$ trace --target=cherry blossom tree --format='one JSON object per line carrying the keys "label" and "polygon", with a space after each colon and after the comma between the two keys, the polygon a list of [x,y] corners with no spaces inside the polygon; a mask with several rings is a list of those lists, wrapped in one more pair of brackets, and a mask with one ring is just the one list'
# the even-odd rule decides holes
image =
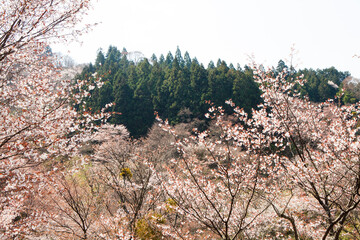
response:
{"label": "cherry blossom tree", "polygon": [[359,190],[360,186],[359,136],[358,132],[359,124],[359,114],[358,105],[339,106],[331,100],[321,104],[313,104],[306,99],[301,99],[293,90],[295,84],[302,84],[302,79],[285,80],[281,75],[275,78],[269,73],[262,71],[258,71],[256,77],[263,93],[264,104],[260,106],[260,110],[253,112],[253,119],[257,121],[263,132],[273,139],[274,145],[272,150],[279,158],[284,173],[282,178],[277,183],[276,193],[269,191],[268,200],[278,217],[285,219],[288,223],[295,239],[301,239],[305,237],[316,239],[339,239],[353,227],[349,226],[351,217],[358,208],[360,201]]}
{"label": "cherry blossom tree", "polygon": [[[92,139],[97,143],[93,146],[95,152],[92,156],[94,163],[92,169],[94,177],[105,190],[105,194],[102,195],[103,209],[104,209],[100,215],[101,224],[98,224],[104,238],[109,239],[143,239],[141,236],[154,230],[146,222],[148,217],[154,212],[162,195],[153,171],[148,165],[148,162],[155,163],[156,150],[150,151],[146,143],[140,140],[133,140],[129,138],[129,133],[124,126],[120,125],[116,126],[108,124],[104,124],[96,133]],[[138,227],[142,224],[141,229]]]}
{"label": "cherry blossom tree", "polygon": [[[174,238],[185,239],[212,239],[216,236],[222,239],[236,239],[249,238],[256,235],[253,231],[258,219],[271,205],[262,199],[260,193],[276,180],[281,170],[277,156],[269,154],[267,149],[271,141],[266,134],[261,131],[256,121],[248,117],[244,110],[238,110],[237,117],[237,122],[226,120],[224,110],[220,107],[212,107],[207,117],[212,118],[215,122],[217,129],[216,133],[210,130],[200,133],[193,137],[177,140],[176,144],[180,156],[164,166],[167,170],[158,174],[167,195],[168,199],[164,210],[172,209],[171,228],[164,229],[164,233]],[[163,128],[171,132],[176,137],[176,132],[166,122]]]}
{"label": "cherry blossom tree", "polygon": [[[83,119],[79,118],[77,113],[69,103],[76,102],[88,94],[82,83],[72,84],[70,79],[62,78],[60,69],[57,68],[52,56],[46,53],[45,48],[50,44],[58,41],[71,40],[82,32],[74,26],[81,20],[83,15],[89,7],[89,1],[83,0],[23,0],[19,1],[7,0],[1,2],[0,11],[0,156],[0,236],[13,236],[24,235],[30,231],[34,232],[39,221],[44,221],[40,212],[27,207],[34,194],[44,190],[42,182],[47,180],[46,175],[51,173],[51,169],[46,172],[39,168],[40,164],[61,155],[70,154],[79,144],[86,134],[86,127],[80,129],[80,125],[90,124],[92,120],[101,118],[104,114],[102,113],[95,117],[84,114]],[[70,94],[74,88],[81,89],[75,94]]]}
{"label": "cherry blossom tree", "polygon": [[[231,121],[225,120],[222,108],[211,107],[207,116],[214,119],[219,129],[216,134],[210,131],[198,133],[196,137],[179,139],[175,143],[178,148],[179,158],[174,158],[171,163],[164,166],[168,171],[158,173],[173,210],[171,226],[164,230],[164,234],[177,238],[213,238],[215,234],[222,239],[260,238],[269,239],[276,237],[302,239],[339,239],[345,236],[357,237],[357,217],[360,201],[359,130],[359,114],[358,105],[339,106],[333,99],[321,104],[310,103],[307,98],[301,98],[294,89],[296,84],[303,84],[304,80],[287,78],[282,74],[275,76],[268,70],[254,68],[255,77],[262,91],[263,103],[248,116],[243,109],[234,108],[235,113]],[[173,128],[165,123],[162,128],[177,136]],[[169,209],[169,203],[163,206]],[[198,230],[195,235],[194,229]]]}
{"label": "cherry blossom tree", "polygon": [[104,194],[103,189],[99,182],[92,176],[88,165],[81,166],[78,166],[76,171],[72,168],[68,168],[72,171],[63,171],[59,174],[53,175],[52,179],[47,182],[48,183],[49,194],[41,199],[41,204],[46,214],[47,220],[42,234],[60,239],[95,239],[98,235],[98,230],[96,224],[99,219],[98,217],[102,209],[102,199]]}

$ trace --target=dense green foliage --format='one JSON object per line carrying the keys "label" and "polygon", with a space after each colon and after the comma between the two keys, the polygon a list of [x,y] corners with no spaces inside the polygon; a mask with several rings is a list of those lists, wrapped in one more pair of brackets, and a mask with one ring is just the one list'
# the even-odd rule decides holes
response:
{"label": "dense green foliage", "polygon": [[275,74],[284,71],[287,75],[284,79],[294,79],[297,77],[301,77],[306,80],[304,86],[300,87],[299,85],[298,87],[302,96],[307,96],[311,102],[323,102],[330,98],[333,99],[340,89],[343,80],[351,74],[348,72],[341,72],[332,67],[324,69],[316,69],[318,70],[310,69],[302,69],[297,71],[291,67],[290,68],[281,60],[280,60],[276,69],[273,70]]}
{"label": "dense green foliage", "polygon": [[165,58],[162,54],[158,59],[154,54],[150,60],[144,59],[136,64],[132,61],[128,60],[125,49],[121,52],[115,47],[109,47],[106,55],[99,50],[95,63],[85,67],[82,73],[76,77],[82,79],[91,77],[95,72],[102,77],[104,84],[102,88],[91,91],[92,97],[86,100],[88,108],[95,112],[104,107],[106,103],[115,102],[115,106],[110,110],[121,114],[115,114],[109,121],[113,123],[125,125],[134,137],[143,136],[155,120],[154,112],[158,112],[159,116],[164,119],[169,119],[170,123],[177,123],[197,118],[202,119],[209,106],[207,102],[211,101],[218,105],[224,105],[225,101],[232,98],[237,105],[249,111],[260,102],[260,92],[252,77],[252,71],[247,67],[243,70],[229,66],[223,61],[219,61],[216,67],[210,65],[207,69],[195,59],[191,59],[188,52],[183,56],[178,48],[174,57],[170,52]]}
{"label": "dense green foliage", "polygon": [[[319,69],[315,70],[311,69],[306,69],[298,71],[297,75],[303,75],[307,81],[301,90],[302,95],[307,95],[311,101],[318,102],[322,102],[330,98],[334,98],[339,89],[335,87],[335,85],[340,86],[342,82],[346,77],[350,75],[348,72],[341,72],[337,70],[333,67],[321,70]],[[331,82],[335,84],[334,86],[328,83]]]}
{"label": "dense green foliage", "polygon": [[[260,102],[260,91],[253,79],[252,69],[246,66],[242,69],[238,64],[236,70],[232,64],[228,66],[226,62],[219,59],[216,65],[211,61],[207,68],[198,62],[196,58],[192,59],[187,51],[183,57],[178,47],[174,57],[170,51],[166,57],[162,55],[158,58],[154,55],[149,59],[128,60],[126,48],[121,51],[111,45],[105,55],[102,51],[98,52],[95,63],[87,66],[77,78],[80,79],[91,78],[96,71],[97,76],[102,76],[103,88],[91,90],[92,97],[86,100],[86,106],[93,112],[100,111],[107,103],[114,102],[115,104],[110,110],[122,114],[115,114],[109,121],[115,124],[124,124],[128,129],[133,137],[144,136],[155,121],[154,112],[158,112],[159,116],[173,124],[191,120],[197,118],[202,120],[209,106],[207,102],[212,101],[216,105],[224,105],[225,100],[232,99],[235,104],[249,112]],[[302,94],[308,95],[311,101],[321,101],[335,96],[337,90],[328,84],[329,80],[339,85],[348,74],[339,72],[334,68],[322,70],[301,70],[297,72],[293,69],[289,70],[283,61],[280,61],[273,74],[278,74],[285,69],[290,77],[303,74],[309,80],[301,90]]]}

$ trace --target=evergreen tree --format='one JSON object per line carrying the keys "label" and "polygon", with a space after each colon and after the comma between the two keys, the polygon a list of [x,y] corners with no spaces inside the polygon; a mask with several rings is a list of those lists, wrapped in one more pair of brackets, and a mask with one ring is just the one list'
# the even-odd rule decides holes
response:
{"label": "evergreen tree", "polygon": [[114,95],[115,99],[115,104],[113,107],[113,111],[117,113],[109,121],[115,124],[122,124],[126,126],[130,133],[136,134],[137,128],[134,124],[132,120],[134,116],[133,115],[134,111],[133,102],[133,91],[127,83],[127,77],[125,73],[120,69],[115,76],[115,84],[114,89],[115,93]]}
{"label": "evergreen tree", "polygon": [[95,67],[99,68],[100,66],[104,65],[105,61],[105,57],[102,51],[102,49],[99,49],[95,62]]}
{"label": "evergreen tree", "polygon": [[115,62],[119,62],[119,61],[121,58],[121,54],[119,50],[115,47],[113,46],[109,46],[109,48],[106,55],[106,62],[115,63]]}
{"label": "evergreen tree", "polygon": [[204,114],[208,111],[207,110],[208,105],[205,103],[207,99],[206,98],[206,92],[208,88],[208,83],[207,72],[205,68],[201,65],[197,64],[196,62],[192,62],[190,70],[190,82],[191,80],[190,87],[191,85],[190,94],[190,109],[193,113],[195,117],[199,118],[203,118]]}
{"label": "evergreen tree", "polygon": [[191,60],[189,53],[186,51],[184,55],[185,66],[190,69],[192,61]]}
{"label": "evergreen tree", "polygon": [[208,69],[214,69],[215,67],[215,65],[213,61],[211,60],[208,65]]}
{"label": "evergreen tree", "polygon": [[152,85],[151,87],[152,91],[152,99],[155,112],[156,111],[160,114],[164,112],[164,109],[166,104],[163,102],[164,98],[162,95],[162,87],[164,80],[164,74],[165,74],[159,63],[154,63],[154,64],[151,71],[150,77],[150,81]]}
{"label": "evergreen tree", "polygon": [[146,58],[136,67],[137,75],[137,80],[136,87],[134,92],[133,105],[133,124],[137,126],[136,131],[132,131],[133,136],[137,137],[142,136],[146,134],[148,129],[153,125],[154,119],[154,110],[152,102],[151,93],[151,89],[152,85],[150,81],[151,70],[151,66]]}
{"label": "evergreen tree", "polygon": [[185,65],[185,62],[182,56],[181,51],[178,45],[175,53],[175,58],[177,59],[178,63],[182,69]]}
{"label": "evergreen tree", "polygon": [[281,73],[283,71],[285,71],[283,70],[288,68],[288,67],[283,60],[279,60],[278,64],[276,68],[276,72],[279,73]]}
{"label": "evergreen tree", "polygon": [[165,65],[169,68],[172,68],[172,64],[174,60],[174,58],[171,52],[169,52],[166,57],[165,61]]}
{"label": "evergreen tree", "polygon": [[165,58],[163,54],[161,54],[159,58],[159,64],[161,64],[161,65],[165,63]]}
{"label": "evergreen tree", "polygon": [[94,110],[96,111],[100,111],[101,109],[105,107],[105,105],[109,103],[114,102],[113,89],[113,87],[110,81],[106,81],[103,85],[99,90],[99,98],[98,96],[96,107],[94,105]]}
{"label": "evergreen tree", "polygon": [[222,62],[223,61],[219,58],[217,62],[216,68],[217,66],[219,68],[221,66]]}
{"label": "evergreen tree", "polygon": [[155,54],[152,54],[151,59],[151,61],[152,63],[157,62],[157,58]]}
{"label": "evergreen tree", "polygon": [[208,81],[209,87],[207,91],[208,92],[207,96],[207,100],[211,100],[214,103],[219,106],[223,106],[224,105],[226,100],[227,100],[231,97],[232,93],[232,78],[229,78],[228,72],[229,70],[225,61],[220,62],[222,63],[218,63],[218,67],[214,68],[215,69],[210,69],[208,77]]}
{"label": "evergreen tree", "polygon": [[136,67],[133,62],[130,62],[129,66],[127,70],[127,83],[132,90],[135,90],[137,85],[138,79],[138,73],[136,69]]}
{"label": "evergreen tree", "polygon": [[237,106],[244,109],[246,112],[251,113],[251,109],[256,107],[260,102],[261,100],[261,96],[260,98],[261,93],[257,85],[254,81],[253,72],[249,69],[248,69],[244,71],[237,71],[236,76],[233,83],[233,94],[232,99],[236,105]]}
{"label": "evergreen tree", "polygon": [[179,101],[179,86],[181,81],[182,75],[179,64],[176,57],[172,63],[172,68],[168,70],[165,76],[165,80],[162,87],[162,95],[167,98],[163,100],[166,100],[165,113],[170,122],[174,123],[177,121],[176,117],[178,112],[181,108]]}

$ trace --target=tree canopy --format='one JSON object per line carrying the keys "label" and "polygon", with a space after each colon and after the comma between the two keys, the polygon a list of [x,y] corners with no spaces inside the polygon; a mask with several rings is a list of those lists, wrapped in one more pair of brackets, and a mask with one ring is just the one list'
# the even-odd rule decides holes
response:
{"label": "tree canopy", "polygon": [[209,107],[208,102],[211,101],[222,106],[226,100],[233,99],[235,103],[249,111],[260,102],[260,92],[252,77],[252,71],[248,68],[235,70],[233,67],[229,67],[225,61],[221,61],[217,66],[206,68],[195,59],[190,59],[190,55],[187,51],[183,57],[181,51],[178,47],[174,56],[170,51],[165,58],[162,54],[159,58],[153,53],[151,60],[144,59],[138,63],[129,59],[125,51],[120,52],[116,47],[110,46],[107,52],[99,51],[96,58],[95,65],[89,64],[77,78],[83,79],[96,73],[103,76],[104,88],[92,90],[92,98],[87,99],[87,107],[96,113],[108,103],[115,102],[112,111],[122,113],[111,118],[111,122],[115,124],[124,124],[129,130],[132,136],[137,137],[145,135],[155,120],[154,112],[158,113],[160,117],[168,119],[173,124],[181,122],[183,109],[191,110],[191,118],[204,119],[204,115]]}
{"label": "tree canopy", "polygon": [[[216,65],[211,61],[206,69],[196,58],[191,59],[187,51],[184,56],[178,46],[175,53],[168,52],[167,56],[162,55],[158,58],[154,53],[149,60],[145,58],[138,61],[128,57],[128,53],[125,48],[120,52],[115,46],[110,46],[106,53],[99,49],[94,66],[90,63],[77,78],[82,80],[95,73],[103,76],[104,88],[93,90],[91,99],[87,99],[87,106],[91,111],[96,112],[111,102],[115,103],[111,111],[121,113],[112,117],[110,121],[115,124],[124,124],[129,130],[132,136],[137,137],[144,136],[155,120],[154,112],[158,113],[161,118],[168,119],[170,123],[175,124],[181,122],[183,118],[181,114],[184,109],[190,110],[191,119],[204,119],[204,115],[207,111],[210,101],[219,106],[223,106],[226,100],[232,99],[235,104],[249,113],[261,102],[261,92],[253,79],[252,69],[246,65],[242,69],[239,64],[236,69],[232,64],[228,65],[225,61],[219,59]],[[280,60],[277,67],[273,69],[274,75],[285,74],[285,80],[301,76],[308,81],[302,86],[297,86],[303,96],[308,96],[311,101],[320,102],[335,96],[338,89],[329,83],[340,85],[343,79],[350,75],[346,72],[340,72],[333,67],[321,70],[305,69],[296,71],[288,68],[284,61]]]}

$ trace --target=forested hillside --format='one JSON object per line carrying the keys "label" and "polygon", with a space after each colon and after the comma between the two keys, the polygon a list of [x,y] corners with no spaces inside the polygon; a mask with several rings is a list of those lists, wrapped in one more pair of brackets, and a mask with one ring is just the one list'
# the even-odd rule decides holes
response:
{"label": "forested hillside", "polygon": [[[41,239],[66,240],[214,240],[267,240],[280,239],[309,240],[341,240],[360,239],[360,102],[360,80],[334,68],[320,69],[297,69],[281,60],[270,70],[255,62],[250,65],[232,65],[220,60],[205,67],[188,53],[182,54],[179,48],[175,52],[147,59],[139,52],[129,52],[110,46],[107,52],[98,51],[94,64],[74,67],[70,58],[52,53],[50,47],[57,43],[71,43],[93,27],[84,21],[91,7],[90,0],[4,0],[0,6],[0,240]],[[127,25],[130,21],[114,20],[116,16],[106,12],[112,21],[111,34],[118,32],[126,36],[122,23]],[[115,0],[109,5],[122,15],[131,12],[131,8],[119,8]],[[151,2],[145,10],[155,16],[152,6],[161,7],[166,2],[157,5]],[[181,3],[188,8],[188,3],[174,1],[176,11]],[[267,42],[271,37],[261,31],[261,37]],[[261,25],[250,24],[257,31],[265,28]],[[197,16],[204,8],[200,3],[201,8],[194,7]],[[203,44],[210,39],[202,36],[198,40]],[[136,3],[136,11],[148,2]],[[276,9],[266,8],[272,18]],[[277,42],[274,49],[279,53],[281,42]],[[142,24],[133,28],[143,33]],[[83,42],[99,42],[90,37]],[[153,124],[155,119],[154,112],[158,112],[157,124]],[[214,34],[216,29],[212,24],[208,25]],[[249,37],[255,33],[242,30]],[[165,44],[168,40],[162,39],[156,43]],[[236,43],[245,49],[249,45]],[[102,39],[110,40],[101,32]],[[279,16],[285,20],[282,9]],[[338,95],[334,101],[326,100]],[[220,40],[221,46],[228,43]],[[322,11],[327,4],[321,4]],[[180,38],[172,38],[182,43]]]}
{"label": "forested hillside", "polygon": [[[154,112],[158,113],[161,118],[168,119],[170,123],[188,122],[193,119],[204,119],[204,115],[209,107],[209,101],[218,106],[223,106],[226,100],[232,99],[235,104],[249,113],[261,102],[260,91],[253,79],[253,71],[247,66],[242,67],[238,64],[236,69],[233,65],[219,59],[216,64],[212,62],[206,67],[195,58],[191,58],[188,52],[183,55],[178,47],[174,55],[170,52],[165,56],[158,57],[154,55],[149,59],[144,58],[130,59],[125,48],[121,51],[111,45],[106,53],[99,51],[96,58],[95,64],[89,64],[77,78],[82,80],[95,78],[101,76],[104,84],[103,88],[90,90],[92,97],[86,100],[86,107],[92,112],[97,112],[107,104],[112,102],[116,103],[110,110],[122,114],[116,114],[110,119],[110,123],[123,124],[128,128],[132,136],[137,137],[145,135],[155,120]],[[307,81],[301,89],[301,95],[309,97],[310,101],[319,102],[334,97],[338,90],[335,85],[339,86],[350,73],[337,71],[334,67],[321,70],[305,69],[297,71],[280,60],[277,67],[272,69],[274,77],[285,71],[285,79],[290,80],[302,75]]]}

